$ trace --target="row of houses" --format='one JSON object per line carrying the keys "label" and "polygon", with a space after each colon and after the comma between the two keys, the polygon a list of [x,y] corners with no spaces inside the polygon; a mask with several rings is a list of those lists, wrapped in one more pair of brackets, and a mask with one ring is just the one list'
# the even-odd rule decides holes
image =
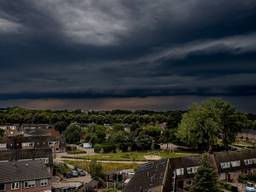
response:
{"label": "row of houses", "polygon": [[[148,163],[138,169],[134,176],[125,187],[124,192],[181,192],[188,191],[190,186],[193,184],[193,178],[199,166],[200,161],[202,157],[198,155],[198,156],[164,159]],[[252,150],[220,152],[209,154],[207,156],[210,163],[218,175],[219,180],[231,182],[238,183],[238,179],[240,175],[245,174],[256,174],[256,149]]]}
{"label": "row of houses", "polygon": [[64,152],[65,150],[65,143],[64,138],[63,138],[60,136],[31,136],[17,135],[15,136],[11,136],[0,139],[0,151],[4,151],[18,149],[41,149],[50,148],[54,151],[52,152]]}
{"label": "row of houses", "polygon": [[44,162],[40,160],[28,160],[26,161],[19,161],[9,162],[11,161],[4,162],[0,162],[0,191],[8,192],[12,191],[21,192],[51,192],[51,174],[52,176],[50,169],[46,166]]}
{"label": "row of houses", "polygon": [[52,190],[53,160],[53,155],[56,152],[63,152],[65,149],[65,140],[55,130],[47,126],[29,126],[3,125],[0,128],[5,130],[5,134],[3,138],[0,139],[0,192],[9,192],[13,191],[20,192],[51,192]]}

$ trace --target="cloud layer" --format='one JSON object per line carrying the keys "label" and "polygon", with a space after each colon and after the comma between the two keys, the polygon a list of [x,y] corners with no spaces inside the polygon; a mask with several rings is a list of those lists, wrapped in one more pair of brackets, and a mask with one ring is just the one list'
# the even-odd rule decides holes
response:
{"label": "cloud layer", "polygon": [[256,28],[254,21],[256,14],[256,0],[235,0],[231,3],[227,1],[193,0],[184,1],[174,0],[161,0],[157,1],[149,0],[73,0],[46,0],[42,1],[26,0],[13,1],[5,0],[0,0],[0,89],[0,98],[3,102],[11,99],[43,99],[47,98],[62,99],[107,98],[122,98],[170,96],[191,96],[195,97],[218,96],[234,96],[238,98],[256,95]]}

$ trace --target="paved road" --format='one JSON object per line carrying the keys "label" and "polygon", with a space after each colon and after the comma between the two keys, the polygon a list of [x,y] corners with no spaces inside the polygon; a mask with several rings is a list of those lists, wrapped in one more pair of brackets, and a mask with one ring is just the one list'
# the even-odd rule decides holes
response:
{"label": "paved road", "polygon": [[[131,163],[132,165],[133,163],[140,164],[144,164],[148,162],[146,161],[117,161],[101,160],[97,160],[97,162],[108,163],[122,163],[127,164]],[[92,160],[80,159],[75,159],[71,157],[71,158],[56,157],[58,158],[54,159],[54,161],[60,162],[64,162],[64,160],[77,161],[82,161],[80,162],[85,161],[90,161]]]}

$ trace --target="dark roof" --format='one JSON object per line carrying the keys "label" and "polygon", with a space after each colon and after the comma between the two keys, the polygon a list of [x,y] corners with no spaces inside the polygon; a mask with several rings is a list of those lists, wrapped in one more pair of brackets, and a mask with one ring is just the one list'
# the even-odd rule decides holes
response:
{"label": "dark roof", "polygon": [[49,178],[51,177],[50,172],[47,168],[42,161],[35,160],[33,161],[26,161],[4,162],[0,162],[0,183],[8,183],[18,181],[20,181],[35,180]]}
{"label": "dark roof", "polygon": [[24,129],[24,135],[29,136],[53,136],[55,137],[60,136],[60,133],[53,128],[43,128],[39,127],[37,128],[28,128]]}
{"label": "dark roof", "polygon": [[175,169],[181,168],[185,168],[189,167],[198,166],[199,162],[200,162],[201,156],[198,155],[198,156],[183,157],[175,158],[170,159],[171,167]]}
{"label": "dark roof", "polygon": [[[247,159],[251,159],[256,158],[256,149],[252,149],[250,150],[234,151],[218,152],[213,154],[215,159],[216,165],[218,169],[219,172],[224,172],[239,169],[239,170],[244,169],[249,169],[253,167],[256,167],[256,164],[251,165],[247,166],[245,165],[243,160]],[[238,161],[241,160],[241,164],[239,167],[231,168],[233,167],[226,169],[221,169],[220,164],[222,162]]]}
{"label": "dark roof", "polygon": [[0,154],[0,161],[6,161],[4,160],[13,161],[21,159],[27,159],[44,158],[49,158],[50,162],[51,165],[52,161],[52,150],[50,149],[24,149],[20,150],[15,150],[1,151]]}
{"label": "dark roof", "polygon": [[18,136],[13,136],[5,137],[0,139],[0,143],[4,143],[19,142],[41,142],[39,143],[45,142],[47,144],[46,142],[51,141],[60,141],[64,142],[64,138],[60,136],[45,136],[47,135],[39,136],[24,136],[20,135]]}
{"label": "dark roof", "polygon": [[142,166],[138,169],[133,177],[129,182],[126,187],[125,186],[124,192],[142,192],[147,191],[152,188],[162,186],[164,182],[164,177],[167,170],[167,166],[169,162],[169,160],[167,159],[162,159],[162,160],[151,162],[146,164]]}

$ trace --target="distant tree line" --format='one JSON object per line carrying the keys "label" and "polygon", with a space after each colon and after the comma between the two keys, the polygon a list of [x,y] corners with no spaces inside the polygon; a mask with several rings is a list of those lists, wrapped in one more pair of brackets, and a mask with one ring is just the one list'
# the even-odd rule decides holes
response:
{"label": "distant tree line", "polygon": [[228,148],[230,144],[234,141],[238,132],[244,128],[256,129],[256,115],[238,112],[232,104],[220,99],[211,99],[199,103],[193,104],[188,111],[173,111],[159,112],[142,110],[134,111],[123,110],[83,112],[79,110],[72,111],[34,110],[19,108],[9,108],[0,111],[0,124],[10,123],[21,124],[27,123],[44,124],[44,123],[54,125],[56,129],[63,133],[68,143],[73,143],[88,142],[93,144],[97,152],[141,150],[158,149],[160,143],[171,143],[189,146],[201,150],[208,150],[220,146],[224,148]]}
{"label": "distant tree line", "polygon": [[10,123],[21,124],[28,124],[32,123],[37,124],[55,124],[59,122],[64,122],[68,125],[73,122],[77,122],[81,124],[93,123],[101,125],[105,124],[126,123],[126,124],[137,123],[143,124],[168,122],[172,124],[171,126],[176,126],[180,122],[181,116],[185,111],[173,111],[161,112],[142,110],[133,111],[123,110],[101,111],[97,111],[83,112],[80,110],[71,111],[63,110],[34,110],[15,107],[13,108],[2,109],[0,112],[0,124]]}

